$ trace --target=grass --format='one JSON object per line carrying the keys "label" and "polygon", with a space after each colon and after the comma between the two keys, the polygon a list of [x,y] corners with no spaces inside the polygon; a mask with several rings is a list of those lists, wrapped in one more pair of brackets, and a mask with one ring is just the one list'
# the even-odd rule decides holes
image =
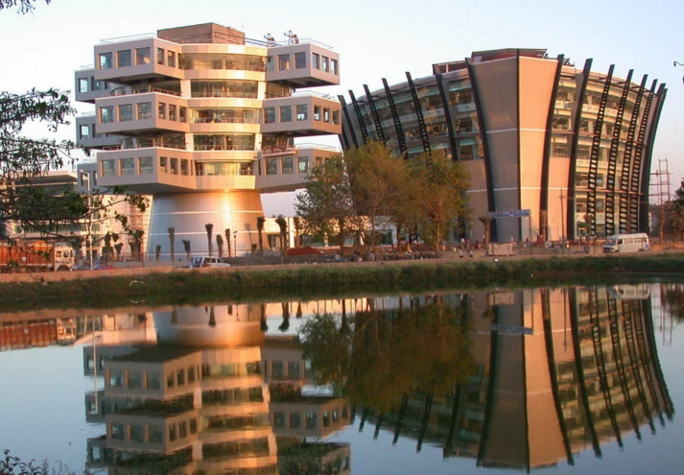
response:
{"label": "grass", "polygon": [[341,265],[337,264],[219,269],[209,272],[185,272],[155,273],[136,276],[110,276],[55,282],[11,282],[0,285],[0,311],[48,308],[82,307],[101,308],[125,305],[142,301],[147,305],[186,304],[216,301],[256,301],[295,297],[304,299],[381,292],[418,292],[444,289],[459,290],[473,290],[491,287],[530,287],[613,282],[637,275],[684,275],[684,252],[641,255],[530,258],[526,259],[429,260]]}

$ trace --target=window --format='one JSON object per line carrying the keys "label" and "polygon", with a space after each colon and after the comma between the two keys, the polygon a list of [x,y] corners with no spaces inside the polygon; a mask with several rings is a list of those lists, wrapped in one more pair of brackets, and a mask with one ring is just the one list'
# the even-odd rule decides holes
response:
{"label": "window", "polygon": [[338,110],[333,110],[332,113],[332,120],[333,124],[338,125],[339,125],[339,115],[340,111]]}
{"label": "window", "polygon": [[79,92],[82,93],[88,92],[89,80],[88,78],[79,78]]}
{"label": "window", "polygon": [[118,51],[117,54],[117,66],[120,67],[127,67],[131,66],[131,51],[129,50],[125,50],[123,51]]}
{"label": "window", "polygon": [[275,158],[268,158],[266,161],[266,174],[269,175],[276,175],[277,173],[277,159]]}
{"label": "window", "polygon": [[122,176],[127,175],[132,175],[135,173],[134,164],[134,159],[132,158],[124,158],[120,160],[120,173]]}
{"label": "window", "polygon": [[162,65],[166,64],[165,63],[165,50],[162,48],[157,48],[157,64]]}
{"label": "window", "polygon": [[181,174],[187,176],[189,173],[189,161],[186,159],[181,159],[180,165],[182,166],[180,168]]}
{"label": "window", "polygon": [[328,108],[324,108],[324,122],[330,122],[330,109]]}
{"label": "window", "polygon": [[92,90],[94,91],[103,90],[107,89],[107,83],[106,81],[96,80],[93,77],[92,84]]}
{"label": "window", "polygon": [[298,361],[288,361],[288,377],[291,379],[297,379],[299,378],[300,366]]}
{"label": "window", "polygon": [[265,123],[274,123],[276,122],[275,113],[275,108],[273,107],[268,107],[264,109],[264,118]]}
{"label": "window", "polygon": [[176,67],[176,53],[172,51],[167,51],[167,55],[166,62],[167,66],[172,67]]}
{"label": "window", "polygon": [[169,107],[168,112],[169,110],[169,120],[176,121],[176,117],[177,107],[176,105],[170,104]]}
{"label": "window", "polygon": [[290,55],[288,54],[284,54],[282,55],[278,55],[278,66],[279,70],[289,70],[290,68]]}
{"label": "window", "polygon": [[100,122],[103,123],[110,123],[114,121],[114,113],[113,106],[106,106],[100,108]]}
{"label": "window", "polygon": [[319,121],[321,120],[321,107],[315,105],[314,108],[314,120]]}
{"label": "window", "polygon": [[311,430],[315,430],[317,427],[317,416],[314,412],[310,412],[306,414],[306,429]]}
{"label": "window", "polygon": [[153,173],[153,157],[142,157],[140,158],[139,159],[139,173],[142,174],[149,174]]}
{"label": "window", "polygon": [[184,385],[185,383],[186,378],[185,377],[185,369],[183,368],[177,370],[177,382],[178,386]]}
{"label": "window", "polygon": [[161,381],[160,374],[157,372],[148,372],[147,374],[146,387],[148,389],[156,390],[161,388]]}
{"label": "window", "polygon": [[274,412],[273,415],[273,427],[276,428],[284,428],[285,426],[285,416],[283,412]]}
{"label": "window", "polygon": [[151,102],[147,102],[143,103],[137,103],[137,116],[138,120],[142,120],[151,119],[152,115],[151,111],[152,107]]}
{"label": "window", "polygon": [[163,442],[163,434],[162,427],[157,425],[148,425],[148,441],[152,443],[159,443]]}
{"label": "window", "polygon": [[166,386],[167,388],[171,388],[175,386],[174,372],[169,372],[166,377]]}
{"label": "window", "polygon": [[140,443],[144,442],[144,426],[136,424],[130,424],[130,440],[133,442]]}
{"label": "window", "polygon": [[294,54],[295,58],[295,68],[298,69],[306,68],[306,52],[298,52]]}
{"label": "window", "polygon": [[166,103],[161,103],[161,101],[158,105],[158,118],[161,119],[166,119]]}
{"label": "window", "polygon": [[273,377],[282,378],[284,375],[284,366],[282,361],[273,361],[272,364],[272,375]]}
{"label": "window", "polygon": [[166,157],[160,157],[159,162],[159,169],[160,173],[168,173],[168,158]]}
{"label": "window", "polygon": [[112,53],[110,52],[108,53],[101,53],[99,56],[99,62],[98,60],[100,70],[109,69],[113,67],[112,60]]}
{"label": "window", "polygon": [[128,371],[128,389],[142,389],[142,373],[139,371]]}
{"label": "window", "polygon": [[290,420],[290,424],[289,424],[291,429],[297,429],[301,428],[301,417],[299,413],[291,413],[289,418]]}
{"label": "window", "polygon": [[170,168],[171,174],[176,175],[178,174],[178,159],[176,158],[171,158],[170,163]]}
{"label": "window", "polygon": [[109,386],[114,388],[115,387],[123,387],[123,372],[120,370],[114,370],[109,372]]}
{"label": "window", "polygon": [[312,56],[312,65],[314,69],[320,69],[320,55],[316,53],[313,53]]}
{"label": "window", "polygon": [[309,157],[299,157],[298,160],[298,173],[307,173],[309,169]]}
{"label": "window", "polygon": [[103,160],[101,163],[102,170],[101,171],[101,175],[104,176],[113,176],[115,175],[114,168],[114,160]]}
{"label": "window", "polygon": [[290,174],[294,173],[294,157],[283,157],[282,162],[282,173],[285,174]]}
{"label": "window", "polygon": [[268,56],[266,62],[266,71],[274,71],[275,67],[275,63],[274,58],[273,56]]}
{"label": "window", "polygon": [[329,58],[325,56],[323,56],[322,59],[322,70],[326,72],[329,72]]}
{"label": "window", "polygon": [[285,106],[281,106],[280,109],[280,121],[283,122],[291,122],[292,120],[292,107],[289,105]]}
{"label": "window", "polygon": [[89,139],[90,137],[90,126],[88,125],[80,125],[79,130],[79,138],[82,139]]}
{"label": "window", "polygon": [[300,104],[296,105],[296,120],[299,121],[304,121],[308,119],[308,111],[307,104]]}
{"label": "window", "polygon": [[112,423],[111,426],[111,438],[114,439],[121,440],[125,440],[125,426],[122,424],[118,424]]}
{"label": "window", "polygon": [[330,62],[330,70],[331,74],[338,75],[338,60],[334,59],[331,59]]}
{"label": "window", "polygon": [[133,108],[132,104],[123,104],[125,105],[120,105],[118,109],[119,117],[119,121],[128,121],[133,120]]}
{"label": "window", "polygon": [[179,109],[179,121],[184,123],[187,122],[187,108],[182,106]]}
{"label": "window", "polygon": [[149,46],[144,48],[137,48],[136,51],[136,64],[138,65],[149,64],[150,62],[150,50]]}

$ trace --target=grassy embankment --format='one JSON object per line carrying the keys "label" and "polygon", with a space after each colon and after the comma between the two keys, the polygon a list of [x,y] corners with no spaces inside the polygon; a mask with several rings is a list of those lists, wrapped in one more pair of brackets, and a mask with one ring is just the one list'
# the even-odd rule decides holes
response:
{"label": "grassy embankment", "polygon": [[650,276],[669,274],[668,279],[684,277],[684,252],[617,256],[597,256],[501,259],[451,260],[395,261],[355,264],[331,264],[220,269],[149,273],[137,276],[112,275],[56,281],[7,282],[0,284],[0,311],[46,308],[89,307],[102,308],[144,301],[146,305],[191,304],[219,301],[272,300],[291,298],[309,299],[327,297],[400,292],[416,293],[451,289],[472,290],[490,287],[523,287],[602,283],[616,283],[637,275]]}

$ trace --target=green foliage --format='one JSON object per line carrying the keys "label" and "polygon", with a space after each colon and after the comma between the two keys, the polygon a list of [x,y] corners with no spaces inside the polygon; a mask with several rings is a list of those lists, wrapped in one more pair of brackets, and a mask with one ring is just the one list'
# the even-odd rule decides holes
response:
{"label": "green foliage", "polygon": [[[32,11],[36,8],[33,4],[38,0],[0,0],[0,10],[6,9],[13,8],[17,6],[19,7],[18,13],[24,14]],[[44,0],[46,4],[50,4],[51,0]]]}

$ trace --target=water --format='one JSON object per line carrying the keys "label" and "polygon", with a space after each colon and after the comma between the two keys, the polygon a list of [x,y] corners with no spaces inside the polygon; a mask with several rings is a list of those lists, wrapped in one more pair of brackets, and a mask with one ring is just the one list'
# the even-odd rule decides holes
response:
{"label": "water", "polygon": [[397,474],[509,473],[532,470],[545,474],[605,474],[678,473],[684,460],[681,448],[684,428],[676,414],[684,398],[680,366],[684,358],[684,287],[680,284],[637,284],[617,286],[410,296],[392,296],[260,304],[214,304],[203,307],[112,309],[103,315],[83,315],[76,310],[0,315],[0,447],[23,460],[46,460],[53,466],[61,462],[77,473],[107,473],[288,474],[292,473]]}

